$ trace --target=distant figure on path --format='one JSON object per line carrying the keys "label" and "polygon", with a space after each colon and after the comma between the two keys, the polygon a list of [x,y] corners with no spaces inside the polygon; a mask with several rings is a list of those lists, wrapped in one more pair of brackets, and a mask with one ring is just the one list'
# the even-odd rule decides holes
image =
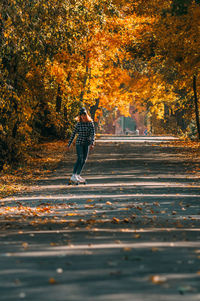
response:
{"label": "distant figure on path", "polygon": [[138,137],[139,135],[139,130],[137,128],[135,132]]}
{"label": "distant figure on path", "polygon": [[69,149],[77,133],[78,136],[76,142],[77,161],[76,162],[74,166],[73,173],[70,179],[71,183],[85,183],[85,179],[81,177],[81,173],[87,159],[90,150],[94,148],[95,136],[95,131],[94,124],[92,119],[88,114],[85,108],[83,106],[80,110],[79,115],[76,119],[78,121],[73,131],[70,139],[68,145],[68,149]]}
{"label": "distant figure on path", "polygon": [[144,131],[144,135],[148,135],[148,130],[146,128]]}

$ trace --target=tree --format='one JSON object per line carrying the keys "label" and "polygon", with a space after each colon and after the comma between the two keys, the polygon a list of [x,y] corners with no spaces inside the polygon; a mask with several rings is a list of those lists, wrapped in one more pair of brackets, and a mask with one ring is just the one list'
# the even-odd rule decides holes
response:
{"label": "tree", "polygon": [[66,1],[50,1],[32,1],[10,0],[1,2],[1,53],[0,58],[1,66],[1,71],[0,75],[1,79],[1,100],[0,104],[1,128],[0,138],[3,152],[2,157],[2,163],[6,157],[10,161],[19,157],[23,153],[25,153],[27,147],[33,142],[33,138],[46,132],[51,126],[52,122],[57,125],[54,115],[54,110],[51,105],[53,102],[58,89],[48,81],[46,66],[48,61],[53,59],[66,40],[66,27],[62,24],[66,14]]}
{"label": "tree", "polygon": [[[145,86],[144,93],[140,94],[150,111],[164,120],[165,116],[165,105],[169,106],[174,115],[182,109],[183,115],[189,125],[191,118],[191,108],[194,116],[195,108],[192,109],[191,101],[194,97],[193,84],[193,77],[198,75],[200,59],[198,50],[199,48],[199,22],[200,10],[199,1],[193,1],[187,0],[181,1],[177,0],[169,1],[155,0],[150,3],[142,0],[129,6],[135,11],[138,16],[151,18],[152,22],[149,22],[149,30],[141,35],[143,42],[151,51],[145,51],[143,57],[146,64],[145,73],[148,79],[148,84]],[[138,55],[137,48],[136,49],[138,38],[135,44],[134,42],[132,47],[128,49],[134,59]],[[200,86],[197,83],[197,94]],[[139,72],[142,76],[142,71]]]}
{"label": "tree", "polygon": [[123,107],[128,105],[129,100],[124,90],[124,100],[119,96],[129,76],[123,66],[123,55],[121,50],[122,34],[120,30],[121,25],[125,26],[119,10],[110,0],[97,0],[73,2],[62,0],[55,1],[51,0],[28,1],[16,0],[10,0],[1,2],[1,51],[1,101],[0,105],[1,129],[0,137],[2,148],[9,150],[1,158],[7,158],[11,161],[23,155],[32,143],[42,136],[56,135],[63,136],[65,130],[69,130],[73,123],[73,119],[82,103],[91,108],[94,116],[98,108],[106,107],[110,109],[117,106],[122,110],[126,111]]}

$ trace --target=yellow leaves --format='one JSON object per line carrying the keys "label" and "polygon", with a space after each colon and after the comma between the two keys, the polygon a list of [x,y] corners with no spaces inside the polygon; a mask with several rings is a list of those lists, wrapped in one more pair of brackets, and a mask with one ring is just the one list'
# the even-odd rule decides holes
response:
{"label": "yellow leaves", "polygon": [[55,60],[50,68],[49,73],[50,71],[50,75],[56,77],[57,81],[60,83],[61,83],[66,80],[67,74],[65,71],[64,66],[60,63],[59,63],[56,61]]}
{"label": "yellow leaves", "polygon": [[[80,91],[84,90],[84,95],[85,101],[88,105],[92,105],[92,100],[100,96],[100,106],[112,111],[113,107],[118,107],[120,111],[126,115],[128,114],[128,105],[132,100],[127,93],[130,81],[130,77],[126,69],[120,67],[118,60],[122,62],[126,54],[119,50],[119,48],[123,43],[127,44],[127,32],[130,31],[130,35],[132,35],[132,31],[137,22],[145,23],[149,22],[141,17],[132,16],[131,18],[121,16],[117,17],[111,16],[113,17],[106,17],[106,24],[103,28],[94,22],[90,25],[90,21],[87,22],[90,35],[86,40],[82,39],[76,40],[76,47],[77,51],[70,55],[66,50],[57,55],[57,62],[55,60],[52,66],[48,67],[50,75],[54,76],[57,82],[63,85],[63,90],[68,91],[70,95],[78,97]],[[90,76],[87,80],[85,86],[83,84],[83,80],[86,74],[86,68],[88,65]],[[70,82],[66,84],[66,78],[70,72]],[[119,88],[123,84],[125,88],[123,91]],[[84,57],[80,53],[80,49],[84,52]],[[116,62],[117,66],[113,66],[113,62]],[[89,61],[85,59],[89,57]]]}
{"label": "yellow leaves", "polygon": [[176,67],[179,73],[183,75],[190,76],[194,70],[197,64],[195,56],[196,50],[199,46],[198,31],[197,27],[199,26],[199,6],[195,6],[195,8],[190,7],[187,14],[182,19],[176,15],[168,15],[164,18],[158,18],[158,23],[156,27],[154,33],[158,42],[158,51],[162,54],[164,59],[167,61],[167,65],[172,68]]}
{"label": "yellow leaves", "polygon": [[3,215],[8,215],[6,214],[15,215],[19,215],[19,214],[24,216],[25,217],[37,217],[42,216],[45,214],[51,213],[51,208],[52,210],[53,206],[40,207],[40,206],[33,208],[28,206],[24,206],[20,204],[17,206],[9,206],[5,207],[5,206],[0,209],[0,214]]}
{"label": "yellow leaves", "polygon": [[190,9],[190,11],[189,9],[191,15],[192,15],[193,22],[199,25],[200,23],[200,9],[199,5],[195,5],[193,4]]}

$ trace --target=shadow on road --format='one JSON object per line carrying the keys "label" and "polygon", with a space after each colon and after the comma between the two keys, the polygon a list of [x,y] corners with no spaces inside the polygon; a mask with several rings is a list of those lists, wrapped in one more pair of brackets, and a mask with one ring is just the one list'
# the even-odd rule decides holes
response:
{"label": "shadow on road", "polygon": [[2,300],[72,300],[164,300],[200,300],[199,281],[200,240],[199,177],[199,160],[186,156],[178,149],[161,146],[150,141],[136,143],[99,141],[94,152],[90,154],[84,173],[88,181],[88,185],[68,186],[67,182],[75,159],[75,153],[67,154],[55,172],[33,186],[32,191],[1,200],[0,215],[1,230],[0,235],[1,248],[0,259],[0,287]]}

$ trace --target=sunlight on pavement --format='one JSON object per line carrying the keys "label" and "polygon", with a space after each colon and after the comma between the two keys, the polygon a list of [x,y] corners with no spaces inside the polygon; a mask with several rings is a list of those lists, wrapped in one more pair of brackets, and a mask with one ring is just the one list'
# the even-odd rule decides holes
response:
{"label": "sunlight on pavement", "polygon": [[[86,189],[87,189],[90,187],[95,187],[99,188],[104,187],[120,187],[133,186],[156,187],[161,187],[159,188],[168,187],[196,187],[200,188],[200,184],[198,185],[190,185],[187,183],[182,183],[162,182],[144,182],[140,181],[138,184],[138,181],[133,182],[129,181],[130,182],[124,182],[102,183],[88,184],[80,187]],[[58,184],[56,185],[46,185],[34,186],[35,190],[34,188],[35,191],[45,189],[51,190],[56,189],[74,189],[75,186],[71,185],[62,185]],[[77,187],[78,188],[81,186]]]}
{"label": "sunlight on pavement", "polygon": [[142,198],[146,197],[161,198],[159,197],[166,198],[170,198],[172,197],[178,199],[186,199],[199,198],[199,194],[186,194],[182,193],[176,194],[178,193],[159,194],[161,193],[155,194],[146,194],[142,193],[130,194],[131,193],[123,194],[124,193],[118,194],[113,193],[107,194],[101,194],[95,193],[97,194],[93,194],[75,195],[62,194],[56,195],[57,194],[45,196],[47,195],[39,195],[22,197],[22,196],[12,198],[8,198],[4,199],[4,202],[15,201],[33,201],[47,200],[45,201],[52,200],[64,200],[68,201],[73,200],[78,200],[76,201],[83,199],[83,200],[92,199],[100,199],[98,198],[104,199],[108,199],[112,198],[117,199],[121,199],[123,200],[129,198]]}
{"label": "sunlight on pavement", "polygon": [[[169,232],[172,233],[179,232],[183,232],[183,229],[179,228],[166,228],[168,227],[156,228],[151,227],[147,228],[140,228],[136,229],[126,228],[119,229],[115,228],[100,228],[94,227],[90,230],[94,233],[109,233],[113,234],[118,233],[129,233],[134,234],[141,233],[165,233]],[[90,231],[87,229],[83,228],[75,229],[71,228],[69,229],[59,229],[53,230],[55,229],[47,230],[27,230],[25,229],[19,233],[19,231],[9,231],[8,236],[16,235],[20,234],[21,235],[27,235],[34,236],[34,234],[40,235],[43,234],[57,234],[70,233],[68,234],[75,233],[86,233],[86,234]],[[200,232],[200,228],[184,228],[184,231],[189,232]],[[4,237],[6,235],[4,232],[0,232],[0,236]]]}
{"label": "sunlight on pavement", "polygon": [[44,251],[33,251],[15,252],[7,253],[3,256],[25,257],[50,256],[64,256],[68,254],[80,254],[86,250],[92,250],[96,249],[100,250],[107,249],[121,249],[128,248],[132,249],[165,248],[199,248],[200,246],[200,242],[192,241],[187,242],[181,241],[178,241],[174,242],[152,242],[130,243],[122,243],[124,242],[116,243],[111,243],[107,242],[104,244],[98,243],[100,244],[87,244],[75,245],[73,244],[69,246],[59,246],[49,247]]}
{"label": "sunlight on pavement", "polygon": [[179,140],[179,138],[168,136],[106,136],[102,135],[97,141],[98,143],[115,142],[123,143],[126,142],[131,143],[129,142],[146,143],[158,143],[172,141]]}

